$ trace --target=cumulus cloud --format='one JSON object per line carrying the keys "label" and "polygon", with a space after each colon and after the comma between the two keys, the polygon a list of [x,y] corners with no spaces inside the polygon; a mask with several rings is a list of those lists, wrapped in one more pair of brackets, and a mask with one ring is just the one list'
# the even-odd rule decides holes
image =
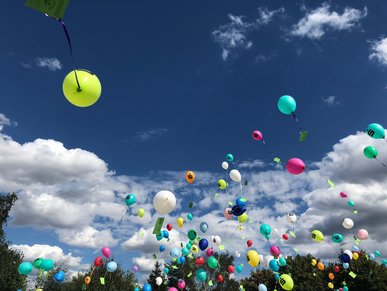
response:
{"label": "cumulus cloud", "polygon": [[[40,57],[39,57],[35,59],[35,62],[36,66],[44,68],[46,68],[51,71],[55,71],[60,70],[62,69],[62,65],[60,61],[56,58]],[[25,67],[24,65],[23,67]]]}
{"label": "cumulus cloud", "polygon": [[327,98],[322,97],[322,99],[323,103],[329,106],[331,106],[331,107],[340,105],[340,101],[338,101],[336,96],[330,95],[332,96],[325,97]]}
{"label": "cumulus cloud", "polygon": [[296,24],[292,27],[291,34],[295,36],[304,37],[317,40],[324,36],[326,32],[330,30],[335,31],[339,31],[348,30],[352,28],[359,23],[359,21],[367,15],[367,8],[365,7],[363,11],[348,7],[345,8],[342,15],[335,11],[330,11],[331,6],[327,3],[323,3],[321,6],[313,10],[307,11],[304,17]]}
{"label": "cumulus cloud", "polygon": [[238,168],[243,169],[244,169],[262,168],[266,166],[266,163],[264,161],[260,160],[254,160],[252,161],[245,161],[241,162],[238,166]]}
{"label": "cumulus cloud", "polygon": [[373,59],[377,61],[381,64],[383,65],[387,65],[387,38],[383,38],[379,40],[372,42],[371,49],[371,54],[369,55],[369,59]]}
{"label": "cumulus cloud", "polygon": [[258,8],[259,16],[256,21],[258,24],[262,25],[266,25],[273,20],[274,16],[278,14],[283,14],[285,13],[285,9],[282,7],[278,9],[274,10],[270,10],[266,7],[260,7]]}

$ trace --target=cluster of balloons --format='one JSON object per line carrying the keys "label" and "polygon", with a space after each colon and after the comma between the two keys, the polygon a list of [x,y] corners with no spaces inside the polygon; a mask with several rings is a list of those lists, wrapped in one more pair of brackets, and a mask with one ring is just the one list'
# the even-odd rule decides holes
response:
{"label": "cluster of balloons", "polygon": [[[366,133],[371,137],[375,139],[384,139],[385,141],[385,130],[382,125],[381,125],[377,123],[372,123],[367,126]],[[373,146],[366,146],[363,151],[364,156],[369,159],[376,159],[378,155],[378,150]],[[387,166],[383,162],[379,162],[385,167]]]}
{"label": "cluster of balloons", "polygon": [[39,270],[48,271],[52,270],[54,266],[54,262],[50,259],[36,258],[33,263],[32,265],[30,262],[23,262],[18,266],[18,270],[19,274],[23,275],[27,275],[31,273],[34,267],[35,268]]}
{"label": "cluster of balloons", "polygon": [[115,272],[118,266],[116,262],[112,261],[107,262],[107,261],[111,256],[111,251],[109,247],[108,246],[104,246],[101,250],[101,252],[103,256],[97,256],[94,260],[94,266],[92,271],[90,275],[86,276],[84,280],[85,284],[88,285],[91,283],[92,274],[93,274],[95,268],[97,268],[102,267],[106,262],[106,268],[107,272]]}

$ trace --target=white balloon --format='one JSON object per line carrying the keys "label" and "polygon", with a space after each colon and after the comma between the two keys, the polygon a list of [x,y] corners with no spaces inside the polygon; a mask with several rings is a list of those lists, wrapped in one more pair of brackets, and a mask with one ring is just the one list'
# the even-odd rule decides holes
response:
{"label": "white balloon", "polygon": [[258,289],[260,291],[267,291],[267,289],[266,285],[262,284],[259,284]]}
{"label": "white balloon", "polygon": [[166,190],[161,190],[163,191],[160,191],[154,196],[153,201],[153,206],[159,214],[167,214],[171,212],[175,209],[176,205],[176,199],[175,195],[171,192]]}
{"label": "white balloon", "polygon": [[342,226],[347,229],[351,229],[354,225],[354,224],[353,220],[349,218],[345,218],[342,223]]}
{"label": "white balloon", "polygon": [[286,218],[289,223],[295,223],[297,221],[297,217],[294,213],[290,212],[291,213],[288,213]]}
{"label": "white balloon", "polygon": [[216,245],[220,245],[221,243],[221,238],[218,236],[212,236],[211,239],[212,237],[212,242]]}
{"label": "white balloon", "polygon": [[236,251],[235,254],[235,256],[239,258],[241,255],[239,251]]}
{"label": "white balloon", "polygon": [[161,277],[157,277],[156,280],[156,285],[160,286],[161,285],[163,281]]}
{"label": "white balloon", "polygon": [[236,182],[240,183],[242,178],[240,172],[238,170],[234,169],[230,171],[229,175],[232,180]]}
{"label": "white balloon", "polygon": [[227,162],[224,161],[222,164],[222,168],[225,170],[227,170],[229,166]]}

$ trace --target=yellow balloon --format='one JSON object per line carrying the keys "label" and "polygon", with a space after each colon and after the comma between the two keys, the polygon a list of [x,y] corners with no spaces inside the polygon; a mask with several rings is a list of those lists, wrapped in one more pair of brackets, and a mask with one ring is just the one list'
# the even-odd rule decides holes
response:
{"label": "yellow balloon", "polygon": [[354,252],[353,255],[353,259],[356,260],[360,257],[359,256],[358,253]]}
{"label": "yellow balloon", "polygon": [[294,286],[294,283],[292,279],[289,275],[285,274],[284,274],[280,276],[279,283],[281,287],[285,290],[292,290]]}
{"label": "yellow balloon", "polygon": [[146,211],[142,208],[139,208],[138,211],[138,216],[142,218],[144,216],[145,212]]}
{"label": "yellow balloon", "polygon": [[191,248],[191,252],[197,254],[199,251],[199,249],[197,245],[193,245]]}
{"label": "yellow balloon", "polygon": [[322,232],[318,230],[314,230],[312,231],[312,235],[311,235],[313,240],[317,242],[320,242],[324,240],[324,236]]}
{"label": "yellow balloon", "polygon": [[316,259],[312,259],[311,264],[313,265],[311,266],[316,266],[317,263]]}
{"label": "yellow balloon", "polygon": [[335,288],[334,287],[333,283],[329,282],[328,285],[329,288],[331,289]]}
{"label": "yellow balloon", "polygon": [[182,228],[184,224],[184,219],[181,217],[180,216],[177,220],[177,224],[179,228]]}
{"label": "yellow balloon", "polygon": [[97,102],[100,97],[102,89],[101,84],[97,76],[90,72],[86,70],[81,69],[77,69],[76,72],[79,83],[80,89],[79,88],[76,79],[75,72],[71,71],[65,78],[62,86],[63,92],[67,100],[74,105],[80,107],[87,107],[92,105]]}
{"label": "yellow balloon", "polygon": [[228,185],[226,181],[224,179],[220,179],[219,181],[218,179],[218,186],[221,190],[225,190],[226,189]]}
{"label": "yellow balloon", "polygon": [[248,216],[246,212],[242,214],[243,215],[238,216],[238,219],[239,223],[243,223],[247,221],[248,220]]}
{"label": "yellow balloon", "polygon": [[254,268],[258,266],[260,259],[258,252],[254,250],[249,250],[246,256],[246,260],[250,266]]}

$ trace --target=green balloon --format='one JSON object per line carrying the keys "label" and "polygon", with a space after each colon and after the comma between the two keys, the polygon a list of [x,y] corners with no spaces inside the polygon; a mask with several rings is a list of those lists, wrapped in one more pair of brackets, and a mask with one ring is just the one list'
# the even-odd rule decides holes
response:
{"label": "green balloon", "polygon": [[33,266],[37,269],[40,269],[40,266],[44,259],[42,258],[38,258],[33,262]]}
{"label": "green balloon", "polygon": [[187,243],[186,246],[187,249],[191,249],[192,245],[193,244]]}
{"label": "green balloon", "polygon": [[189,251],[190,247],[189,249],[185,247],[183,248],[182,249],[182,254],[185,256],[189,254]]}
{"label": "green balloon", "polygon": [[369,124],[366,130],[367,134],[371,137],[377,139],[384,139],[385,137],[385,131],[383,127],[380,124],[374,123],[370,124]]}
{"label": "green balloon", "polygon": [[337,243],[341,243],[343,240],[343,236],[340,234],[336,233],[334,234],[333,234],[331,238],[333,242]]}
{"label": "green balloon", "polygon": [[280,97],[277,104],[278,108],[279,109],[281,113],[289,115],[295,112],[296,108],[296,102],[293,97],[292,97],[288,95],[284,95]]}
{"label": "green balloon", "polygon": [[377,157],[378,153],[377,149],[375,147],[371,146],[368,146],[364,148],[363,152],[365,156],[366,157],[370,159],[373,159]]}
{"label": "green balloon", "polygon": [[195,239],[197,234],[196,231],[191,229],[188,233],[188,237],[190,240],[194,240]]}
{"label": "green balloon", "polygon": [[216,258],[214,256],[210,256],[212,257],[209,257],[207,262],[209,267],[213,269],[214,269],[218,266],[218,262]]}
{"label": "green balloon", "polygon": [[20,264],[18,268],[18,272],[22,275],[27,275],[32,272],[33,267],[31,263],[27,262],[24,262]]}
{"label": "green balloon", "polygon": [[226,181],[224,179],[220,179],[219,181],[218,179],[218,186],[221,190],[225,190],[226,189],[228,185]]}
{"label": "green balloon", "polygon": [[204,282],[206,281],[206,272],[202,269],[198,269],[196,272],[196,278],[201,281]]}
{"label": "green balloon", "polygon": [[43,260],[40,265],[40,268],[44,270],[45,271],[50,271],[54,266],[54,262],[50,259],[45,259],[47,260]]}

